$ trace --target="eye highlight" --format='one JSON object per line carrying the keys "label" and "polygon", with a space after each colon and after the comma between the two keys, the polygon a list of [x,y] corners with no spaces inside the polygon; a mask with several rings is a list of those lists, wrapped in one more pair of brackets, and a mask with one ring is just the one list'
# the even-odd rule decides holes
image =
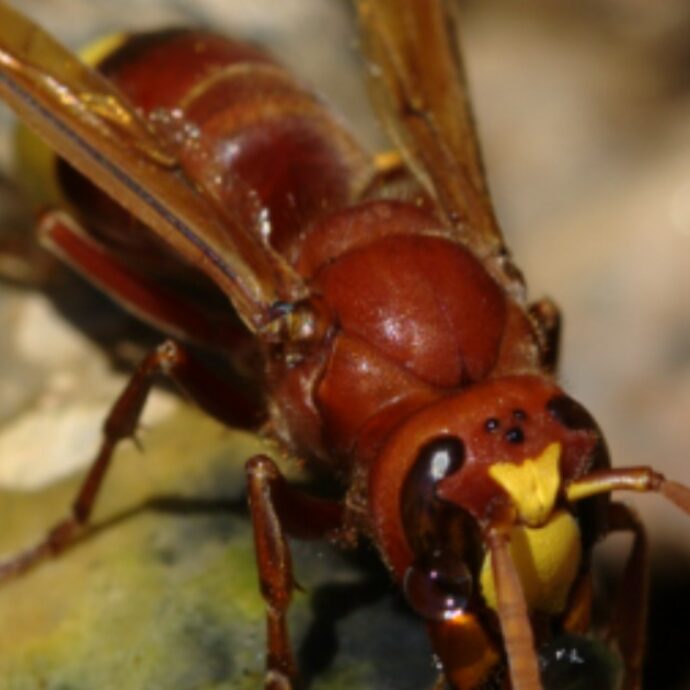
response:
{"label": "eye highlight", "polygon": [[432,441],[424,446],[420,453],[418,462],[423,463],[428,469],[428,477],[434,481],[438,481],[458,469],[461,465],[464,459],[464,444],[458,437],[448,437],[441,437]]}

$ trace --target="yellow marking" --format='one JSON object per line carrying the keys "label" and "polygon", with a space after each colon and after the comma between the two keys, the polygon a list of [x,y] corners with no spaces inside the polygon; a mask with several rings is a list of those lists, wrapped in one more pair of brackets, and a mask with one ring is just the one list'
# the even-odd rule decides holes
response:
{"label": "yellow marking", "polygon": [[115,33],[100,38],[90,43],[79,51],[80,58],[88,65],[93,67],[97,65],[114,52],[126,41],[127,35],[123,33]]}
{"label": "yellow marking", "polygon": [[[545,526],[537,529],[521,526],[514,527],[511,531],[510,552],[521,582],[528,608],[551,614],[558,614],[564,610],[569,593],[578,571],[581,558],[581,542],[579,530],[576,522],[570,514],[559,510]],[[480,577],[480,585],[482,593],[488,605],[496,611],[496,592],[492,569],[490,553],[483,562]]]}
{"label": "yellow marking", "polygon": [[374,157],[374,166],[379,174],[387,174],[401,170],[404,166],[403,160],[400,154],[395,150],[389,150],[376,154]]}
{"label": "yellow marking", "polygon": [[497,483],[503,487],[513,500],[522,521],[529,526],[536,527],[544,523],[548,518],[553,508],[560,483],[559,462],[561,447],[559,443],[555,442],[549,445],[536,459],[527,459],[520,465],[508,462],[498,462],[490,467],[489,474]]}
{"label": "yellow marking", "polygon": [[13,144],[14,174],[22,189],[27,200],[34,206],[49,205],[54,205],[62,199],[57,183],[55,171],[56,157],[53,151],[23,123],[19,123],[16,127]]}
{"label": "yellow marking", "polygon": [[[24,124],[20,123],[17,127],[14,142],[15,173],[30,203],[37,206],[54,205],[64,201],[55,175],[56,156],[52,149],[48,146]],[[80,56],[85,63],[91,66],[95,66],[119,47],[127,38],[124,33],[110,35],[90,43],[80,52]]]}

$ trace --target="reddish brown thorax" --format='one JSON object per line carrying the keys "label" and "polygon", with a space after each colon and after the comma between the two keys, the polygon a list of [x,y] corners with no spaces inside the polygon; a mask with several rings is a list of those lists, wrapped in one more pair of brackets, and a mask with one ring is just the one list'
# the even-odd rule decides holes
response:
{"label": "reddish brown thorax", "polygon": [[[527,315],[505,293],[469,251],[439,234],[440,223],[423,193],[411,185],[407,201],[357,199],[365,186],[366,156],[318,100],[270,58],[254,48],[206,33],[174,30],[132,38],[101,64],[102,69],[168,138],[186,176],[227,211],[240,216],[245,227],[285,255],[308,283],[320,322],[320,341],[297,349],[288,356],[269,354],[267,374],[275,428],[300,454],[346,465],[369,462],[390,429],[419,407],[488,376],[534,371],[538,360],[536,338]],[[123,234],[121,225],[133,222],[101,194],[83,194],[84,182],[63,168],[62,177],[68,193],[91,201],[80,209],[87,226],[133,266],[178,285],[188,283],[213,291],[194,271],[182,270],[177,261],[166,267],[165,251],[147,251],[148,244],[158,244],[143,227]]]}

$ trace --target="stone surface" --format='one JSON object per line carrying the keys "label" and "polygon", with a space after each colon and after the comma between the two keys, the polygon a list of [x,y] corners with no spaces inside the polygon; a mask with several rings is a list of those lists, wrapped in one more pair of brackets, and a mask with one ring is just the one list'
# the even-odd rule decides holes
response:
{"label": "stone surface", "polygon": [[[144,454],[128,443],[120,451],[89,534],[65,555],[0,588],[0,669],[1,687],[11,690],[56,689],[87,690],[163,688],[167,690],[254,690],[261,687],[264,659],[264,611],[257,584],[250,524],[246,515],[243,466],[246,459],[263,448],[254,437],[224,428],[184,405],[143,436]],[[401,607],[381,569],[346,557],[329,546],[294,544],[297,579],[305,593],[296,593],[289,619],[305,677],[315,676],[313,688],[416,688],[431,681],[431,665],[423,628]],[[39,491],[21,494],[2,491],[3,528],[0,534],[0,552],[11,552],[34,541],[47,525],[62,515],[79,482],[73,476]],[[405,666],[396,663],[403,651],[412,658]],[[388,633],[396,629],[394,644]]]}

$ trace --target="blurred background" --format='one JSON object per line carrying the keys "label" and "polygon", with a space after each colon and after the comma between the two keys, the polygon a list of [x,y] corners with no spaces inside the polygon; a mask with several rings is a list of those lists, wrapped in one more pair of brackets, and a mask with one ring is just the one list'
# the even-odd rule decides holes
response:
{"label": "blurred background", "polygon": [[[532,298],[549,295],[560,304],[566,319],[560,372],[563,385],[589,408],[604,430],[617,465],[648,465],[690,484],[690,4],[685,0],[476,0],[462,2],[462,43],[493,196],[507,241],[527,278]],[[105,409],[122,383],[125,369],[155,337],[31,248],[32,210],[11,176],[11,117],[3,110],[0,134],[0,241],[9,251],[0,265],[13,279],[0,286],[0,487],[29,489],[71,472],[88,459]],[[153,28],[168,24],[204,24],[265,45],[329,100],[374,152],[387,146],[366,99],[350,8],[341,0],[293,0],[289,2],[220,0],[23,0],[22,9],[74,48],[112,30]],[[628,498],[642,515],[655,546],[648,687],[657,690],[690,689],[688,659],[690,603],[690,524],[658,498]],[[149,411],[148,424],[164,418],[180,402],[162,393]],[[621,540],[603,554],[615,563],[627,544]]]}

